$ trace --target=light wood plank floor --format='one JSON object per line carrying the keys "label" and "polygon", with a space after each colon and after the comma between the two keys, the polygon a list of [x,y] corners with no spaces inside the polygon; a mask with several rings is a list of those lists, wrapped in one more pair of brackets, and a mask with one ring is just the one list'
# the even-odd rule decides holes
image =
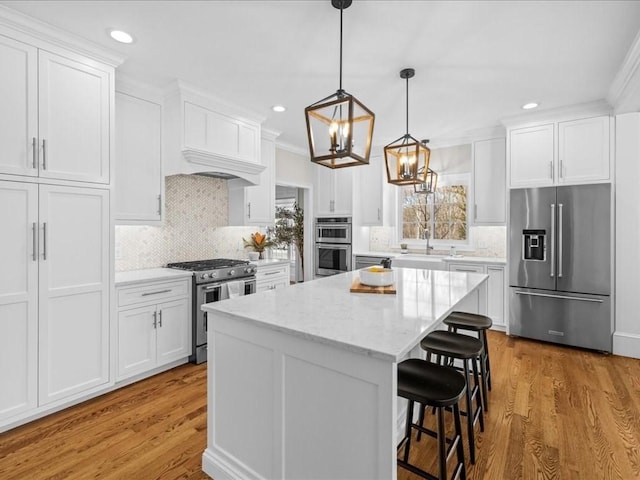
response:
{"label": "light wood plank floor", "polygon": [[[640,361],[512,338],[496,332],[489,332],[494,377],[485,432],[477,434],[478,460],[475,466],[468,465],[468,479],[640,479]],[[201,470],[201,454],[206,444],[206,366],[185,365],[168,372],[7,432],[0,434],[0,480],[79,479],[113,479],[142,480],[171,479],[204,480],[208,478]],[[427,468],[433,468],[434,441],[426,437],[413,452],[412,460]],[[412,480],[418,477],[400,468],[398,480]]]}

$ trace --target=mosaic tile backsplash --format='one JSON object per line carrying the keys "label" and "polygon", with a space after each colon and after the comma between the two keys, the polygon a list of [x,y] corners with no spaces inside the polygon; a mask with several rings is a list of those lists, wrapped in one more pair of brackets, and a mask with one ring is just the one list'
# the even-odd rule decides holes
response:
{"label": "mosaic tile backsplash", "polygon": [[257,230],[256,227],[228,227],[228,192],[226,180],[212,177],[192,175],[176,175],[166,177],[165,190],[165,216],[162,226],[116,226],[115,233],[116,256],[115,271],[124,271],[160,267],[172,262],[187,261],[214,258],[248,258],[247,252],[242,245],[242,237],[248,238],[251,233]]}

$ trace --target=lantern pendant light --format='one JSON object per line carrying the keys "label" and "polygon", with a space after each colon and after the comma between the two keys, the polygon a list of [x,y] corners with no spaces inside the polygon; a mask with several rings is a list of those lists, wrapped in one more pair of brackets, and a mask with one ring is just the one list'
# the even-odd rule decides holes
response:
{"label": "lantern pendant light", "polygon": [[[418,194],[424,194],[426,195],[435,193],[437,182],[437,178],[438,176],[436,172],[429,167],[425,183],[414,184],[414,192]],[[427,138],[420,141],[425,145],[430,142]]]}
{"label": "lantern pendant light", "polygon": [[417,140],[408,133],[408,112],[409,108],[408,91],[408,82],[410,78],[414,77],[416,71],[412,68],[407,68],[400,71],[400,77],[406,80],[406,134],[384,147],[384,151],[388,182],[400,186],[422,184],[426,183],[429,170],[430,150],[425,144]]}
{"label": "lantern pendant light", "polygon": [[342,24],[343,10],[351,6],[352,0],[332,0],[332,6],[340,10],[340,58],[339,89],[333,94],[305,108],[306,122],[311,161],[330,168],[338,168],[368,164],[370,155],[375,115],[363,104],[342,88]]}

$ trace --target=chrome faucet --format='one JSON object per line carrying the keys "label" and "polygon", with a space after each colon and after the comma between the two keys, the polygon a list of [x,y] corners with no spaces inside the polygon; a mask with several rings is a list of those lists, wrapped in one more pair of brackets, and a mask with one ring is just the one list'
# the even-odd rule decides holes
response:
{"label": "chrome faucet", "polygon": [[426,250],[425,254],[428,255],[430,250],[433,250],[433,246],[430,246],[429,243],[429,231],[428,229],[424,229],[424,233],[423,234],[424,238],[426,241]]}

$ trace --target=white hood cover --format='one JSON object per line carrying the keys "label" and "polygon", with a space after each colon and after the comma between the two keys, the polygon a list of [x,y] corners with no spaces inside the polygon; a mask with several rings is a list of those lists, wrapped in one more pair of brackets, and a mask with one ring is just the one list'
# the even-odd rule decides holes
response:
{"label": "white hood cover", "polygon": [[205,175],[228,179],[239,179],[247,183],[247,185],[256,185],[260,183],[260,174],[266,167],[261,164],[220,156],[209,152],[193,149],[183,149],[182,154],[186,161],[184,165],[181,173]]}

